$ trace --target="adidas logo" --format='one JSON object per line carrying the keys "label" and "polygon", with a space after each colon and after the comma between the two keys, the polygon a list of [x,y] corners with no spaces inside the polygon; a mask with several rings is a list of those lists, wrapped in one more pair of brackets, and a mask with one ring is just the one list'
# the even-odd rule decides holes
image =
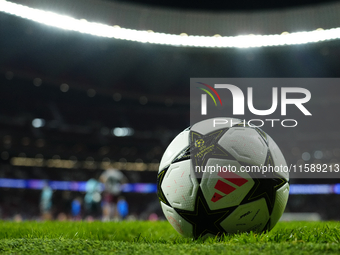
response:
{"label": "adidas logo", "polygon": [[[248,182],[248,180],[232,172],[227,171],[225,172],[219,171],[218,176],[223,178],[223,180],[226,180],[238,186],[239,187],[243,186],[244,184]],[[218,191],[226,195],[227,195],[231,193],[236,190],[236,188],[225,182],[220,179],[219,178],[214,188]],[[223,198],[224,196],[216,192],[215,192],[212,198],[211,199],[212,202],[216,202]]]}

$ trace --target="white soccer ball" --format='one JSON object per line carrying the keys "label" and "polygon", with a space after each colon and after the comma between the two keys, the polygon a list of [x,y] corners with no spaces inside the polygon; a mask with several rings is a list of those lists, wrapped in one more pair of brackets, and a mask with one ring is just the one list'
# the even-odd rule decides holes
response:
{"label": "white soccer ball", "polygon": [[183,236],[196,238],[220,235],[224,233],[260,232],[272,229],[281,217],[287,203],[289,192],[289,177],[286,162],[279,148],[272,138],[259,128],[252,126],[248,126],[243,120],[228,118],[219,118],[219,124],[214,126],[214,118],[199,122],[179,134],[170,144],[164,154],[160,163],[157,180],[158,186],[158,196],[165,216],[173,227]]}

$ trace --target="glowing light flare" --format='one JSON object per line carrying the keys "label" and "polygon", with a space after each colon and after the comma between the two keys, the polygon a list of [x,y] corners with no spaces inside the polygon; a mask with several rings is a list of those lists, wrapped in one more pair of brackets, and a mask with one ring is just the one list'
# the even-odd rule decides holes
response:
{"label": "glowing light flare", "polygon": [[118,137],[132,136],[134,133],[134,129],[125,127],[119,128],[121,127],[117,127],[113,129],[112,130],[112,134]]}
{"label": "glowing light flare", "polygon": [[45,121],[44,119],[36,118],[32,120],[32,125],[34,128],[38,128],[46,126],[45,125]]}
{"label": "glowing light flare", "polygon": [[284,32],[280,34],[268,35],[251,35],[229,36],[206,36],[188,35],[185,33],[178,35],[153,32],[152,30],[143,31],[131,29],[122,28],[118,26],[112,26],[88,21],[84,19],[77,19],[67,16],[32,8],[3,0],[0,0],[0,11],[51,26],[59,28],[78,32],[96,36],[147,43],[175,46],[221,48],[244,48],[261,47],[304,44],[307,43],[312,43],[329,40],[340,39],[340,28],[336,28],[324,30],[319,28],[313,31],[292,33]]}

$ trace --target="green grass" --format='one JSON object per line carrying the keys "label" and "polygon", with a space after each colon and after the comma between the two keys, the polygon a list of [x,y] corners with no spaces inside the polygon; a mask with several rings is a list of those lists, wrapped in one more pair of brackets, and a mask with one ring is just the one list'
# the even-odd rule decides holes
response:
{"label": "green grass", "polygon": [[269,233],[256,234],[252,233],[226,236],[219,240],[215,239],[199,240],[194,241],[180,236],[171,226],[168,222],[91,222],[24,222],[20,223],[0,221],[0,254],[131,254],[206,254],[210,255],[219,254],[334,254],[340,254],[340,222],[281,222]]}

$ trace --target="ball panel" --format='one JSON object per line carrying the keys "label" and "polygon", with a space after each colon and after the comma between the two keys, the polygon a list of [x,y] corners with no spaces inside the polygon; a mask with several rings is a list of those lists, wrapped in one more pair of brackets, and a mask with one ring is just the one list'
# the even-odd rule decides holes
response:
{"label": "ball panel", "polygon": [[189,130],[185,130],[175,137],[174,139],[167,148],[162,157],[159,168],[159,172],[169,165],[176,156],[187,147],[189,146],[189,135],[190,131]]}
{"label": "ball panel", "polygon": [[240,169],[241,165],[237,161],[233,160],[227,160],[211,158],[207,162],[206,167],[214,167],[218,171],[211,172],[211,171],[203,173],[203,177],[200,185],[204,196],[207,202],[210,209],[215,210],[239,205],[253,186],[254,182],[248,173],[245,172],[241,173],[235,173],[227,171],[219,170],[216,166],[226,167],[230,166],[230,170],[232,167],[236,167],[236,169]]}
{"label": "ball panel", "polygon": [[271,217],[270,225],[270,229],[272,229],[274,227],[281,217],[284,211],[288,200],[289,192],[289,185],[287,182],[286,184],[276,191],[276,199],[274,205],[274,206]]}
{"label": "ball panel", "polygon": [[184,236],[189,237],[191,237],[193,232],[193,226],[179,215],[173,208],[161,202],[161,207],[165,216],[169,222],[174,228],[177,232]]}
{"label": "ball panel", "polygon": [[229,233],[247,232],[251,231],[256,232],[261,232],[266,225],[269,219],[269,214],[266,202],[264,198],[245,204],[241,205],[234,210],[225,220],[221,222],[221,226]]}
{"label": "ball panel", "polygon": [[[275,166],[287,166],[286,161],[280,149],[273,139],[268,135],[267,134],[268,140],[268,146],[272,156],[273,160]],[[289,172],[288,172],[281,171],[277,173],[288,181],[289,179]]]}
{"label": "ball panel", "polygon": [[[191,131],[201,133],[199,134],[205,135],[214,131],[224,128],[229,128],[236,124],[241,123],[241,120],[240,119],[230,118],[212,118],[214,119],[210,119],[204,120],[195,124],[191,127]],[[220,120],[216,122],[214,126],[214,120],[216,119]]]}
{"label": "ball panel", "polygon": [[235,127],[228,130],[221,138],[218,143],[221,146],[227,151],[235,158],[239,161],[252,165],[263,165],[265,161],[267,154],[268,147],[264,141],[260,136],[254,129],[250,128]]}
{"label": "ball panel", "polygon": [[171,164],[167,171],[162,181],[161,188],[167,200],[172,207],[185,210],[192,211],[194,210],[196,193],[199,185],[194,175],[190,173],[190,168],[191,164],[190,160],[183,161]]}

